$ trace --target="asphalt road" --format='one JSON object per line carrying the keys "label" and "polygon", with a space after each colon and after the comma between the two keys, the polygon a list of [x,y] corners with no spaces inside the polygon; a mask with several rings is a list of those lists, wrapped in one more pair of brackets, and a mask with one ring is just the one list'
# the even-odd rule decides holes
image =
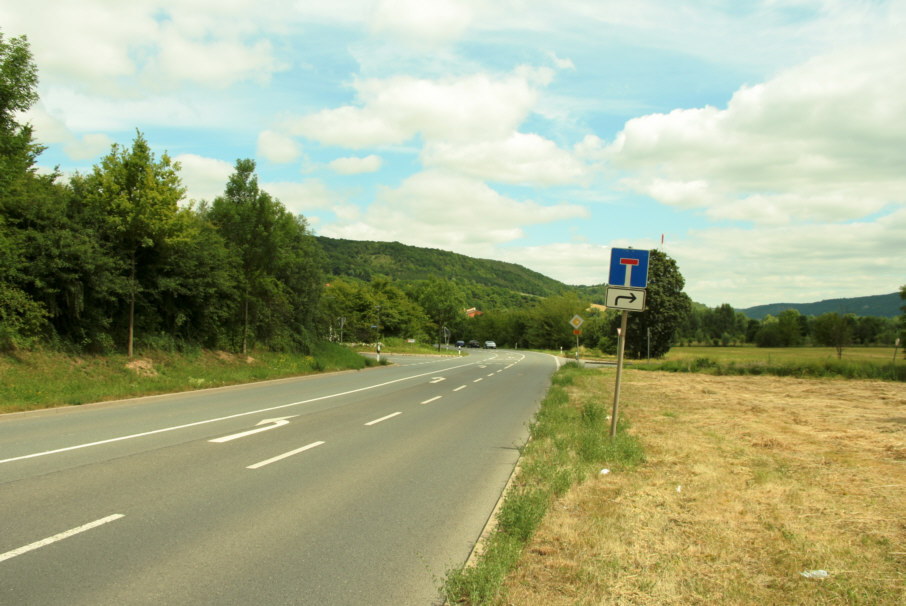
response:
{"label": "asphalt road", "polygon": [[251,604],[440,604],[437,588],[446,570],[466,560],[514,467],[530,421],[558,364],[552,356],[498,349],[449,358],[399,357],[389,367],[0,417],[0,605]]}

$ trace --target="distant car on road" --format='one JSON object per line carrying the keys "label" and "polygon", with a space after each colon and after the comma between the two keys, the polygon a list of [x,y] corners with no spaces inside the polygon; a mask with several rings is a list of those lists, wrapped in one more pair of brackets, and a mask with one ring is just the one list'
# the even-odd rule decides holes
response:
{"label": "distant car on road", "polygon": [[468,347],[472,348],[476,348],[480,347],[480,343],[476,340],[470,340],[468,344]]}
{"label": "distant car on road", "polygon": [[465,346],[465,342],[462,340],[457,340],[456,343],[456,347],[462,348],[461,347]]}
{"label": "distant car on road", "polygon": [[496,349],[496,344],[493,340],[489,340],[484,342],[484,348],[489,349]]}

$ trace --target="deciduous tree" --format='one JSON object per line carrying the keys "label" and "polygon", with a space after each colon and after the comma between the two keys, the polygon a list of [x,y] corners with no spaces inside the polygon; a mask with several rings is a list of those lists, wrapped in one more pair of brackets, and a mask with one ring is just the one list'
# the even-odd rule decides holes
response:
{"label": "deciduous tree", "polygon": [[821,315],[814,320],[812,331],[813,336],[818,343],[825,346],[833,347],[837,350],[838,359],[842,358],[842,349],[852,341],[854,318],[850,316],[842,316],[836,312],[832,312]]}
{"label": "deciduous tree", "polygon": [[[650,250],[649,267],[646,301],[646,310],[642,312],[628,312],[627,332],[625,346],[625,355],[634,358],[646,357],[650,341],[650,353],[652,357],[663,357],[669,350],[684,317],[691,310],[691,300],[683,290],[685,282],[674,259],[659,250]],[[614,334],[621,321],[620,313],[611,318],[611,330]]]}
{"label": "deciduous tree", "polygon": [[208,216],[219,229],[238,265],[239,285],[241,351],[247,354],[250,338],[266,340],[273,346],[284,348],[297,346],[306,338],[303,333],[314,331],[317,303],[323,288],[322,258],[321,253],[303,218],[290,214],[280,201],[259,189],[254,160],[240,158],[235,165],[235,171],[230,177],[223,194],[213,201]]}
{"label": "deciduous tree", "polygon": [[98,227],[99,235],[118,265],[120,275],[125,281],[124,295],[128,304],[128,323],[127,354],[132,357],[135,323],[135,310],[137,298],[145,288],[153,288],[156,278],[154,271],[158,261],[159,248],[164,245],[171,232],[179,203],[185,192],[178,173],[179,165],[172,162],[166,153],[157,161],[144,137],[139,131],[130,149],[113,144],[111,152],[87,176],[75,175],[73,185]]}

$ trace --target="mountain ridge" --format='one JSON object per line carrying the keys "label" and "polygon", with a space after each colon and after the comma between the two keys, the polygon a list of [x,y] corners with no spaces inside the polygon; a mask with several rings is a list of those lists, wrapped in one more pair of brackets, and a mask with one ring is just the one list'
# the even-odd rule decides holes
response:
{"label": "mountain ridge", "polygon": [[760,305],[736,310],[743,313],[751,319],[761,320],[768,314],[775,316],[786,310],[793,309],[806,316],[819,316],[825,313],[831,313],[835,312],[842,315],[852,313],[858,316],[895,317],[903,314],[901,307],[906,304],[900,297],[898,291],[893,293],[846,298],[827,299],[810,303],[777,303]]}
{"label": "mountain ridge", "polygon": [[[480,308],[524,304],[532,299],[573,292],[589,298],[595,303],[604,304],[604,285],[576,286],[566,284],[515,263],[472,257],[440,249],[413,246],[395,242],[350,240],[316,236],[327,259],[328,275],[368,281],[377,276],[403,281],[423,280],[432,276],[451,278],[464,286],[470,299],[470,304]],[[904,303],[897,292],[888,294],[829,299],[810,303],[775,303],[735,309],[750,318],[761,320],[767,315],[776,315],[787,309],[795,309],[804,315],[819,315],[830,312],[851,313],[862,316],[894,317],[902,314],[900,308]]]}

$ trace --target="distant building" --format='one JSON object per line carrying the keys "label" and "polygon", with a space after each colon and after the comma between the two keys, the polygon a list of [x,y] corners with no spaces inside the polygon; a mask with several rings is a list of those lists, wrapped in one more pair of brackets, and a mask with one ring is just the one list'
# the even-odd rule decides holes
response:
{"label": "distant building", "polygon": [[473,317],[481,315],[484,313],[483,312],[474,307],[465,310],[465,315],[470,318],[475,318]]}

